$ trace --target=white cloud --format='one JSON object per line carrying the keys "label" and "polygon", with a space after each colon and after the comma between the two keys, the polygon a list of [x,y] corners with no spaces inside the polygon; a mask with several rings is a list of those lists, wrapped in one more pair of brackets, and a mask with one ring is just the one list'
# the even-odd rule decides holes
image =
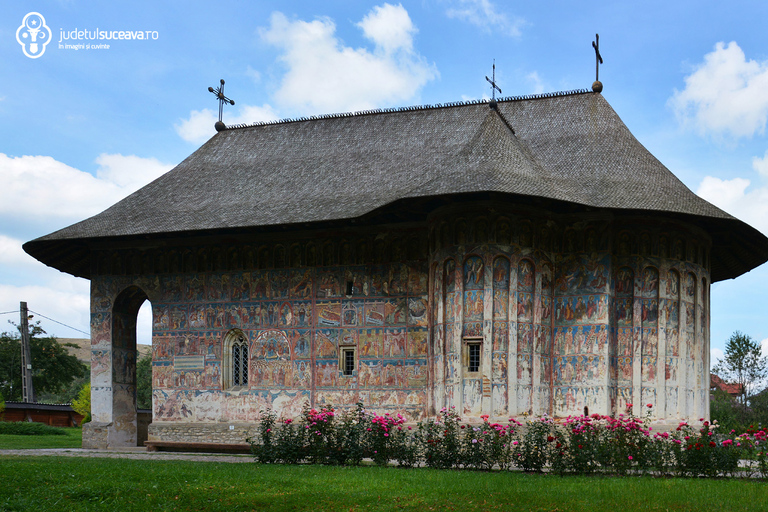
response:
{"label": "white cloud", "polygon": [[[22,248],[23,241],[0,234],[0,265],[8,266],[15,265],[34,265],[37,261],[25,253]],[[42,265],[42,263],[37,264]]]}
{"label": "white cloud", "polygon": [[96,159],[98,166],[96,176],[69,166],[48,156],[30,156],[12,157],[0,152],[0,173],[3,177],[3,185],[0,189],[0,219],[21,218],[56,223],[62,219],[74,221],[96,214],[169,170],[172,166],[161,163],[153,158],[141,158],[133,155],[103,154]]}
{"label": "white cloud", "polygon": [[763,357],[768,356],[768,338],[761,340],[761,353]]}
{"label": "white cloud", "polygon": [[413,36],[417,31],[405,9],[400,5],[394,6],[390,4],[385,4],[372,9],[357,26],[361,28],[366,38],[372,41],[375,45],[386,53],[392,53],[399,50],[411,51],[413,46]]}
{"label": "white cloud", "polygon": [[[13,157],[0,153],[0,173],[4,180],[0,193],[0,283],[0,311],[18,310],[20,300],[27,302],[30,309],[39,313],[35,318],[49,334],[65,337],[83,337],[87,335],[42,318],[43,315],[87,333],[89,329],[90,294],[88,281],[73,277],[46,266],[25,253],[22,248],[23,241],[9,235],[9,230],[24,222],[36,222],[47,230],[51,224],[56,227],[94,215],[166,172],[172,167],[153,158],[142,158],[134,155],[100,154],[95,161],[98,166],[94,175],[74,168],[47,156],[29,156]],[[0,329],[6,331],[14,328],[9,325]],[[17,322],[18,318],[8,315],[8,319]]]}
{"label": "white cloud", "polygon": [[763,134],[768,116],[768,61],[760,62],[753,60],[747,60],[743,51],[734,41],[726,46],[722,41],[715,45],[714,51],[705,55],[703,63],[697,66],[694,72],[685,78],[685,88],[681,91],[675,90],[673,97],[668,101],[682,125],[691,126],[702,135],[711,134],[718,138],[732,138],[749,137],[757,133]]}
{"label": "white cloud", "polygon": [[[187,142],[198,144],[206,141],[216,133],[214,126],[218,119],[218,114],[208,108],[200,111],[192,110],[188,119],[182,119],[174,126],[178,135]],[[249,124],[262,121],[271,121],[279,118],[271,106],[266,104],[262,106],[252,106],[246,105],[240,106],[236,115],[232,115],[225,110],[223,117],[223,121],[226,125]]]}
{"label": "white cloud", "polygon": [[[546,87],[544,82],[539,75],[538,72],[534,71],[526,75],[526,81],[533,86],[533,94],[541,94],[545,92],[549,87]],[[551,90],[551,88],[548,89]]]}
{"label": "white cloud", "polygon": [[767,150],[762,158],[758,157],[753,157],[752,162],[753,169],[759,173],[762,177],[768,178],[768,150]]}
{"label": "white cloud", "polygon": [[747,189],[750,185],[750,180],[742,178],[736,178],[729,180],[724,180],[707,175],[701,182],[696,192],[701,197],[729,213],[753,226],[768,236],[768,187]]}
{"label": "white cloud", "polygon": [[710,351],[710,368],[715,366],[718,362],[720,360],[724,357],[724,351],[718,348],[711,348]]}
{"label": "white cloud", "polygon": [[282,51],[279,60],[286,64],[287,70],[274,96],[277,102],[307,115],[333,112],[369,109],[413,100],[424,85],[438,76],[435,66],[427,63],[425,59],[413,50],[413,35],[416,30],[406,10],[400,5],[384,4],[371,10],[357,26],[363,31],[363,35],[374,44],[374,50],[346,46],[335,36],[336,26],[331,19],[324,17],[310,22],[289,20],[280,12],[273,13],[269,27],[260,30],[261,39]]}
{"label": "white cloud", "polygon": [[99,166],[96,174],[98,179],[114,184],[126,191],[132,192],[156,179],[170,170],[173,166],[161,162],[154,158],[144,158],[133,155],[108,154],[102,153],[95,161]]}
{"label": "white cloud", "polygon": [[248,64],[245,74],[250,77],[253,81],[255,83],[259,83],[261,80],[261,74],[260,72],[249,65]]}
{"label": "white cloud", "polygon": [[[4,311],[18,310],[20,301],[26,301],[29,309],[39,314],[34,316],[33,321],[39,320],[42,326],[49,334],[61,337],[86,337],[83,333],[63,326],[41,317],[40,314],[77,329],[81,331],[89,332],[90,319],[89,315],[90,307],[89,284],[87,280],[69,277],[69,286],[60,283],[55,287],[49,287],[37,285],[29,286],[15,286],[0,284],[0,308]],[[15,323],[19,323],[18,315],[14,317],[4,316]],[[9,332],[13,327],[6,324],[0,330]]]}
{"label": "white cloud", "polygon": [[521,29],[526,23],[524,19],[519,17],[510,18],[507,14],[498,11],[498,8],[488,0],[453,0],[446,13],[448,17],[462,20],[479,27],[488,32],[495,31],[501,32],[513,37],[521,37]]}

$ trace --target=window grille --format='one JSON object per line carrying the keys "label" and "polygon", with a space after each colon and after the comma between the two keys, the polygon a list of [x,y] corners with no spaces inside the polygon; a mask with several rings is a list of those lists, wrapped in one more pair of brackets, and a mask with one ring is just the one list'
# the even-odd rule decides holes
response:
{"label": "window grille", "polygon": [[480,368],[481,352],[481,343],[468,343],[467,347],[468,349],[468,372],[478,372]]}
{"label": "window grille", "polygon": [[345,349],[343,352],[343,374],[348,376],[353,375],[355,368],[355,353],[354,349]]}
{"label": "window grille", "polygon": [[248,349],[245,344],[235,343],[232,348],[232,372],[233,370],[232,382],[233,386],[246,386],[248,383]]}

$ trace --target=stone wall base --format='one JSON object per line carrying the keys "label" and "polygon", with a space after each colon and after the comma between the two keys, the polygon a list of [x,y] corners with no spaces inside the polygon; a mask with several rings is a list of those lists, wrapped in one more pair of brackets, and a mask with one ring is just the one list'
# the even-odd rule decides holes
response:
{"label": "stone wall base", "polygon": [[155,421],[148,426],[148,441],[163,441],[209,443],[216,443],[237,444],[246,442],[246,438],[256,434],[256,426],[251,423],[213,423],[209,424],[195,423],[159,422]]}
{"label": "stone wall base", "polygon": [[90,421],[92,422],[85,423],[82,428],[82,447],[88,449],[108,449],[108,440],[109,430],[113,423],[102,423]]}

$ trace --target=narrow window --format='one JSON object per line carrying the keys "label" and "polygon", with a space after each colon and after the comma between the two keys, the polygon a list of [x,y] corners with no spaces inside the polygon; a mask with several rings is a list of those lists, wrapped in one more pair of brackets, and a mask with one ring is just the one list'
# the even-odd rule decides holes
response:
{"label": "narrow window", "polygon": [[248,347],[243,343],[238,343],[233,345],[232,353],[233,367],[233,376],[232,378],[233,386],[246,386],[248,383],[248,369],[247,365],[248,357]]}
{"label": "narrow window", "polygon": [[463,361],[464,371],[467,373],[478,373],[481,371],[482,351],[483,342],[481,337],[465,337],[463,341],[462,357]]}
{"label": "narrow window", "polygon": [[468,372],[478,372],[480,367],[481,347],[480,343],[474,342],[476,343],[468,343]]}
{"label": "narrow window", "polygon": [[341,353],[341,363],[342,375],[349,376],[353,375],[356,366],[355,349],[353,346],[348,348],[342,348]]}
{"label": "narrow window", "polygon": [[246,335],[238,329],[233,329],[225,336],[224,345],[224,351],[222,365],[222,381],[223,389],[229,389],[236,390],[240,388],[247,387],[249,382],[249,343]]}

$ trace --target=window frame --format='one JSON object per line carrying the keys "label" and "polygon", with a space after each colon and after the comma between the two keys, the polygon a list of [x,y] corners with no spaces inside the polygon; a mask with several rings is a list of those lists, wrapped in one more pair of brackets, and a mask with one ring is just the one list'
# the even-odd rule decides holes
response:
{"label": "window frame", "polygon": [[[339,348],[339,368],[341,376],[347,377],[351,377],[355,375],[358,368],[358,360],[357,347],[354,345],[341,345]],[[347,373],[347,368],[346,364],[347,360],[347,354],[352,353],[352,368],[351,372]]]}
{"label": "window frame", "polygon": [[249,340],[247,335],[238,329],[231,329],[225,337],[222,366],[222,389],[228,391],[239,391],[248,388],[250,383],[250,359],[251,353]]}
{"label": "window frame", "polygon": [[[483,363],[483,346],[484,340],[482,336],[474,337],[468,337],[463,337],[462,344],[462,362],[464,370],[466,376],[475,377],[482,375]],[[477,347],[477,368],[473,370],[472,363],[472,356],[471,352],[474,347]]]}

